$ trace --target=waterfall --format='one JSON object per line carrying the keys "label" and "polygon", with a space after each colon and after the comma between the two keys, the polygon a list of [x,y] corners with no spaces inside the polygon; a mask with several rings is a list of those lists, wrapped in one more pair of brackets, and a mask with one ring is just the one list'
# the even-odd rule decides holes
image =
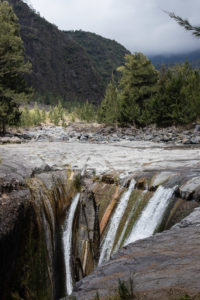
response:
{"label": "waterfall", "polygon": [[122,232],[118,241],[113,251],[113,253],[115,253],[120,249],[123,239],[124,236],[131,218],[133,218],[135,210],[136,210],[138,204],[142,199],[142,197],[146,194],[148,190],[146,189],[141,193],[143,194],[139,197],[135,203],[135,204],[132,208],[128,217],[123,228]]}
{"label": "waterfall", "polygon": [[72,236],[72,230],[74,217],[79,200],[80,194],[79,192],[74,198],[71,204],[70,208],[69,213],[65,221],[63,233],[63,238],[62,236],[63,241],[64,253],[65,266],[66,274],[66,288],[68,295],[72,294],[73,286],[71,271],[71,256]]}
{"label": "waterfall", "polygon": [[107,233],[103,242],[101,253],[100,252],[99,265],[100,265],[105,261],[107,261],[110,257],[114,242],[115,236],[119,226],[121,218],[122,218],[125,211],[131,194],[135,186],[135,180],[133,179],[130,184],[128,189],[122,196],[116,208],[113,216],[111,219],[109,227]]}
{"label": "waterfall", "polygon": [[174,189],[169,189],[171,188],[165,189],[164,187],[160,186],[159,187],[144,209],[135,225],[133,227],[131,232],[129,236],[126,240],[124,244],[124,246],[137,240],[145,238],[150,236],[154,233],[156,229],[160,224],[162,220],[163,215],[171,199],[174,192]]}

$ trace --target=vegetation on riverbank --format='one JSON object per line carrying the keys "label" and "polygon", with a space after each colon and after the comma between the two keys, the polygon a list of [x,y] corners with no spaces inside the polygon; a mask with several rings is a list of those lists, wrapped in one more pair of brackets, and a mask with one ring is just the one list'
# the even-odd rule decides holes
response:
{"label": "vegetation on riverbank", "polygon": [[[181,65],[176,66],[167,70],[163,67],[160,73],[156,70],[148,59],[141,53],[137,53],[134,55],[125,55],[126,65],[118,68],[121,76],[117,83],[113,77],[108,85],[104,99],[98,107],[86,101],[85,103],[77,103],[66,108],[66,114],[70,115],[72,121],[77,119],[89,122],[94,121],[111,125],[128,126],[126,125],[146,126],[151,124],[155,124],[159,126],[184,125],[197,121],[200,117],[200,74],[199,70],[194,70],[191,65],[187,62]],[[60,101],[57,106],[53,109],[54,113],[54,117],[52,117],[52,113],[50,108],[49,117],[50,121],[56,125],[60,124],[57,117],[62,106]],[[59,120],[63,121],[63,117],[60,115]],[[33,122],[37,126],[38,124]]]}
{"label": "vegetation on riverbank", "polygon": [[[0,38],[0,51],[2,58],[0,68],[0,123],[3,134],[5,134],[5,126],[19,125],[23,127],[37,126],[45,123],[49,124],[67,126],[68,121],[83,120],[87,122],[95,122],[118,126],[125,126],[134,125],[138,127],[143,127],[152,124],[162,127],[175,125],[182,126],[196,122],[200,119],[200,73],[198,69],[194,70],[188,62],[168,69],[164,67],[159,71],[155,69],[150,60],[141,53],[129,54],[125,54],[125,65],[118,66],[118,76],[113,75],[110,82],[107,87],[103,101],[100,103],[101,98],[94,105],[91,99],[85,101],[79,102],[74,98],[69,102],[63,97],[56,96],[49,102],[48,92],[42,96],[35,91],[33,99],[39,103],[54,103],[55,106],[40,109],[37,104],[31,109],[25,106],[20,110],[19,105],[24,99],[28,100],[30,91],[26,87],[23,75],[30,71],[30,64],[25,62],[23,55],[23,43],[19,31],[19,26],[17,22],[17,18],[12,9],[7,2],[2,2],[1,7],[2,14],[1,19],[2,26]],[[81,40],[82,44],[84,34],[81,32],[77,33],[71,32],[72,35]],[[89,35],[94,44],[99,37],[95,35]],[[11,17],[6,17],[6,10],[10,12]],[[8,29],[14,30],[12,34],[7,34]],[[106,40],[102,40],[102,47],[105,47]],[[123,50],[117,60],[120,63]],[[10,44],[9,52],[5,40]],[[107,75],[104,84],[109,80]],[[114,42],[111,43],[113,53]],[[89,47],[87,43],[83,47]],[[16,64],[10,63],[14,60]],[[105,70],[101,70],[103,75]]]}

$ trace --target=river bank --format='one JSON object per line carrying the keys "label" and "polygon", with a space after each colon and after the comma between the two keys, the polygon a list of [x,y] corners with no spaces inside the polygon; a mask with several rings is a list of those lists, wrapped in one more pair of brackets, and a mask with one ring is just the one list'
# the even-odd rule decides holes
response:
{"label": "river bank", "polygon": [[149,127],[143,128],[129,127],[127,128],[107,126],[98,124],[86,124],[82,122],[70,123],[66,128],[56,126],[43,126],[26,129],[12,130],[4,137],[0,137],[0,144],[13,143],[20,143],[34,141],[44,141],[55,142],[53,141],[73,142],[78,141],[92,143],[111,143],[121,141],[149,141],[158,143],[177,144],[200,144],[200,125],[195,125],[189,129],[172,127],[164,128]]}

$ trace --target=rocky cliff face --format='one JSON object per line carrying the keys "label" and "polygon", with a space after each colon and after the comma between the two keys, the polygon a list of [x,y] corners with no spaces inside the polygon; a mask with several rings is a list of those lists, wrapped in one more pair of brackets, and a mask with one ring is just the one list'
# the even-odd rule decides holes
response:
{"label": "rocky cliff face", "polygon": [[[98,290],[101,297],[115,292],[119,278],[127,282],[132,272],[136,294],[147,299],[167,299],[171,288],[174,294],[187,292],[192,295],[198,292],[197,283],[200,278],[193,280],[189,287],[189,278],[199,271],[198,259],[199,239],[198,222],[194,224],[193,219],[185,220],[179,227],[137,242],[124,248],[107,263],[97,268],[102,248],[114,216],[120,207],[119,203],[129,188],[131,179],[135,177],[135,186],[127,199],[127,204],[117,224],[110,251],[112,255],[122,246],[142,215],[143,210],[151,204],[153,198],[162,186],[164,190],[174,188],[173,195],[164,212],[161,222],[156,224],[154,232],[170,228],[198,207],[200,185],[199,166],[199,150],[186,148],[186,149],[148,143],[135,144],[130,142],[103,145],[72,143],[33,143],[1,146],[0,181],[0,252],[2,259],[0,272],[1,286],[0,295],[1,299],[58,299],[66,295],[65,276],[70,270],[65,267],[62,239],[62,227],[70,209],[75,193],[82,192],[72,221],[71,268],[72,282],[80,281],[75,288],[76,299],[92,299]],[[85,170],[84,175],[80,176],[81,169]],[[158,201],[163,202],[164,194]],[[193,160],[188,160],[189,155]]]}
{"label": "rocky cliff face", "polygon": [[[65,210],[70,204],[71,195],[75,192],[72,182],[67,176],[67,172],[53,172],[51,173],[43,173],[24,179],[13,179],[18,183],[16,184],[7,181],[1,182],[0,213],[0,249],[2,262],[0,275],[1,277],[1,289],[0,291],[1,299],[54,299],[59,297],[62,289],[62,278],[60,274],[64,274],[60,268],[63,263],[63,259],[59,257],[61,252],[60,231],[60,221]],[[24,175],[22,168],[21,175]]]}

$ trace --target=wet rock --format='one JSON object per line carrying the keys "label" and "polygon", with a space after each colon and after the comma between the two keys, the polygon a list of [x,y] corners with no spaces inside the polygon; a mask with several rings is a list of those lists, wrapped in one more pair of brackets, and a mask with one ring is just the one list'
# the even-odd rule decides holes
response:
{"label": "wet rock", "polygon": [[178,175],[178,174],[171,172],[167,172],[168,171],[164,172],[160,172],[159,174],[154,175],[154,177],[153,177],[149,186],[149,190],[153,190],[152,191],[156,189],[159,185],[163,185],[172,178]]}
{"label": "wet rock", "polygon": [[199,200],[200,192],[200,177],[195,177],[189,180],[180,187],[179,190],[180,196],[184,199],[191,200],[189,199],[194,199]]}
{"label": "wet rock", "polygon": [[75,282],[79,280],[93,271],[97,264],[99,255],[99,251],[100,235],[96,203],[95,204],[94,194],[86,188],[82,192],[79,207],[76,214],[75,219],[75,225],[73,229],[72,261],[74,278]]}
{"label": "wet rock", "polygon": [[77,300],[94,299],[97,290],[101,299],[106,299],[106,297],[114,294],[118,285],[118,279],[125,281],[127,285],[131,277],[134,283],[134,292],[138,299],[143,298],[146,300],[161,300],[176,299],[181,296],[197,294],[200,290],[199,286],[200,276],[200,252],[196,249],[200,249],[200,232],[199,230],[200,210],[196,209],[193,214],[188,217],[184,224],[170,230],[146,239],[140,240],[121,249],[110,261],[99,267],[91,274],[76,284],[72,296],[77,297]]}
{"label": "wet rock", "polygon": [[188,227],[193,225],[195,226],[199,226],[200,228],[200,208],[198,207],[196,208],[195,208],[193,212],[188,216],[181,221],[177,224],[172,227],[174,228],[183,228]]}
{"label": "wet rock", "polygon": [[148,179],[145,177],[141,177],[143,178],[139,178],[136,182],[136,188],[142,190],[148,189],[149,188],[148,185]]}
{"label": "wet rock", "polygon": [[[49,299],[53,299],[52,274],[48,268],[48,260],[43,232],[39,226],[38,220],[36,216],[29,189],[25,188],[22,190],[15,190],[10,193],[4,194],[0,197],[0,255],[1,259],[0,278],[1,283],[0,288],[0,299],[11,299],[13,295],[19,295],[19,290],[21,297],[25,298],[29,292],[34,298],[41,293]],[[38,282],[42,281],[42,285]]]}

